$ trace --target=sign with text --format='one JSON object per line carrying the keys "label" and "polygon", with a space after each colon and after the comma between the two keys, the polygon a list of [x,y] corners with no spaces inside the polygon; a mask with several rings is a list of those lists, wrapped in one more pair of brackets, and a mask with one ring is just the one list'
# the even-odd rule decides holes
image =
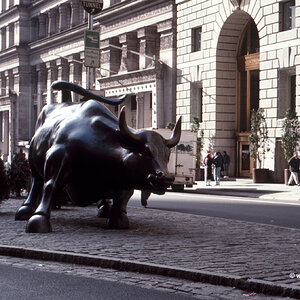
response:
{"label": "sign with text", "polygon": [[82,0],[81,2],[83,7],[88,13],[93,15],[98,13],[102,10],[103,6],[103,0]]}
{"label": "sign with text", "polygon": [[85,61],[84,65],[87,67],[94,67],[99,68],[100,66],[100,38],[99,31],[87,30],[86,30],[84,35],[85,55]]}

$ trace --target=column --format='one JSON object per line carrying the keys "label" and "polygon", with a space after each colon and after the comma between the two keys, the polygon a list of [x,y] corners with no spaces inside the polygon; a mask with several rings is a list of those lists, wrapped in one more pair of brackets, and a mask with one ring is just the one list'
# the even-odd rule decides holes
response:
{"label": "column", "polygon": [[65,4],[61,4],[59,7],[59,30],[60,32],[67,29],[68,25],[67,23],[68,19],[67,14],[68,10],[68,6]]}
{"label": "column", "polygon": [[121,50],[120,50],[110,46],[113,45],[120,47],[121,46],[119,43],[119,38],[111,38],[103,41],[102,40],[100,45],[101,51],[101,67],[103,68],[101,71],[102,76],[111,76],[119,72],[120,67],[121,57]]}
{"label": "column", "polygon": [[137,104],[136,117],[137,123],[136,121],[137,126],[137,130],[138,129],[144,128],[144,94],[142,93],[138,93],[136,97]]}
{"label": "column", "polygon": [[[61,58],[56,60],[57,72],[57,80],[69,81],[69,64],[67,59]],[[58,92],[57,97],[57,102],[60,103],[62,102],[62,92]]]}
{"label": "column", "polygon": [[46,62],[47,74],[47,104],[50,104],[56,102],[55,100],[56,100],[52,90],[51,87],[52,83],[56,80],[57,80],[57,68],[55,62],[56,61]]}
{"label": "column", "polygon": [[9,138],[10,149],[9,153],[11,159],[16,150],[16,147],[18,138],[17,133],[17,121],[18,117],[17,112],[17,94],[9,92],[13,91],[14,85],[14,81],[13,74],[12,70],[8,70],[4,72],[6,80],[6,95],[9,95],[10,99],[10,106],[9,123],[10,123]]}
{"label": "column", "polygon": [[46,37],[46,26],[47,16],[44,14],[40,14],[38,17],[38,25],[39,23],[38,30],[38,37],[39,39],[42,38]]}
{"label": "column", "polygon": [[137,34],[137,38],[140,39],[140,54],[144,54],[139,56],[139,65],[140,69],[143,69],[154,66],[154,60],[151,59],[143,55],[145,55],[152,57],[158,57],[158,53],[156,45],[157,40],[159,39],[159,35],[157,33],[156,27],[148,27],[138,30]]}
{"label": "column", "polygon": [[45,104],[43,100],[44,98],[44,96],[43,96],[47,91],[47,72],[46,65],[43,63],[36,65],[37,79],[37,114],[38,116],[42,109]]}
{"label": "column", "polygon": [[77,0],[71,0],[70,4],[71,6],[71,27],[73,27],[81,23],[81,19],[82,17],[80,15],[80,8],[79,1]]}
{"label": "column", "polygon": [[[78,84],[80,87],[82,84],[82,64],[76,61],[80,61],[80,55],[75,53],[69,61],[69,67],[70,65],[69,72],[69,81],[73,83]],[[75,93],[72,92],[72,101],[75,102],[79,101],[79,95]]]}
{"label": "column", "polygon": [[17,140],[27,140],[30,138],[30,134],[32,126],[32,116],[33,98],[31,94],[31,70],[32,72],[31,66],[21,66],[13,69],[14,82],[14,86],[13,91],[18,95],[17,98],[16,108],[17,112],[16,129]]}
{"label": "column", "polygon": [[120,72],[124,72],[133,71],[138,69],[138,62],[139,58],[138,55],[134,54],[127,50],[137,51],[137,37],[136,33],[133,32],[131,33],[122,34],[119,38],[120,44],[122,44],[122,52],[121,59]]}
{"label": "column", "polygon": [[56,19],[57,15],[56,13],[56,9],[51,9],[48,13],[48,35],[54,35],[52,34],[56,33]]}
{"label": "column", "polygon": [[5,111],[3,111],[3,129],[3,145],[2,150],[3,150],[2,154],[4,162],[5,161],[7,161],[9,153],[9,116],[9,111],[7,110]]}

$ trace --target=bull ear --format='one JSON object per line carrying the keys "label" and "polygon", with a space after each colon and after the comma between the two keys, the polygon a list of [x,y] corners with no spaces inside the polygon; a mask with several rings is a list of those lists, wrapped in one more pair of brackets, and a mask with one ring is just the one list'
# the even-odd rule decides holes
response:
{"label": "bull ear", "polygon": [[125,106],[123,106],[120,113],[119,122],[119,127],[121,135],[124,139],[126,142],[133,143],[137,143],[141,142],[141,137],[137,134],[136,134],[132,131],[131,131],[127,125],[126,121]]}
{"label": "bull ear", "polygon": [[177,145],[180,139],[181,135],[181,122],[182,118],[181,115],[177,122],[173,131],[172,135],[170,139],[166,140],[166,144],[168,148],[171,148]]}

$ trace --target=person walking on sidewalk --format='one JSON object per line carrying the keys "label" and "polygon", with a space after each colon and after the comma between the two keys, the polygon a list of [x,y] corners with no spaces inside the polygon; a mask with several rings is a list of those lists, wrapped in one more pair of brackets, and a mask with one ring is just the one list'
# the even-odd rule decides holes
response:
{"label": "person walking on sidewalk", "polygon": [[223,160],[224,174],[224,178],[228,178],[229,177],[229,173],[228,173],[230,161],[230,157],[225,150],[224,152],[223,150]]}
{"label": "person walking on sidewalk", "polygon": [[298,153],[296,150],[294,153],[294,156],[290,158],[288,162],[290,171],[291,173],[288,183],[288,185],[292,185],[293,180],[295,181],[296,185],[300,186],[298,174],[299,170],[300,162],[300,158],[298,157]]}
{"label": "person walking on sidewalk", "polygon": [[213,163],[215,166],[215,177],[216,185],[220,185],[221,171],[222,164],[223,162],[222,157],[220,152],[217,152],[214,157],[213,159]]}
{"label": "person walking on sidewalk", "polygon": [[205,180],[206,186],[210,186],[211,185],[212,175],[212,157],[210,152],[208,152],[206,156],[204,158],[203,163],[205,166]]}

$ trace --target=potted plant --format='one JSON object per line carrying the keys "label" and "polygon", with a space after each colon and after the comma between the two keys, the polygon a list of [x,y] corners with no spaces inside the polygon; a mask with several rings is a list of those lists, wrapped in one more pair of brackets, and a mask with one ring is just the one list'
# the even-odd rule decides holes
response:
{"label": "potted plant", "polygon": [[10,167],[8,171],[8,177],[10,189],[15,195],[16,197],[20,197],[21,195],[21,191],[23,190],[28,192],[30,187],[31,175],[31,173],[28,160],[26,158],[21,148],[20,152],[15,154],[12,160],[11,166]]}
{"label": "potted plant", "polygon": [[266,146],[268,139],[268,132],[266,120],[264,115],[264,111],[261,107],[256,110],[254,109],[251,110],[251,121],[250,130],[251,132],[249,136],[250,150],[250,156],[254,159],[254,163],[255,167],[253,170],[253,182],[257,183],[258,182],[269,182],[269,170],[263,167],[265,156],[266,150]]}
{"label": "potted plant", "polygon": [[[192,119],[191,131],[197,133],[198,133],[197,142],[196,158],[195,175],[195,180],[197,181],[204,180],[204,169],[202,169],[200,168],[201,164],[201,153],[203,149],[203,141],[204,131],[202,130],[200,130],[200,118],[194,116]],[[200,137],[199,135],[200,133]]]}
{"label": "potted plant", "polygon": [[1,204],[2,200],[10,198],[9,197],[9,186],[8,182],[7,175],[4,164],[3,160],[0,157],[0,202]]}
{"label": "potted plant", "polygon": [[[288,108],[285,114],[283,122],[282,130],[281,143],[281,148],[282,146],[284,152],[284,156],[287,161],[292,157],[298,143],[298,141],[300,137],[300,124],[296,112],[290,108]],[[290,174],[288,169],[285,169],[284,173],[284,177],[285,183],[286,185],[288,183],[288,179]]]}

